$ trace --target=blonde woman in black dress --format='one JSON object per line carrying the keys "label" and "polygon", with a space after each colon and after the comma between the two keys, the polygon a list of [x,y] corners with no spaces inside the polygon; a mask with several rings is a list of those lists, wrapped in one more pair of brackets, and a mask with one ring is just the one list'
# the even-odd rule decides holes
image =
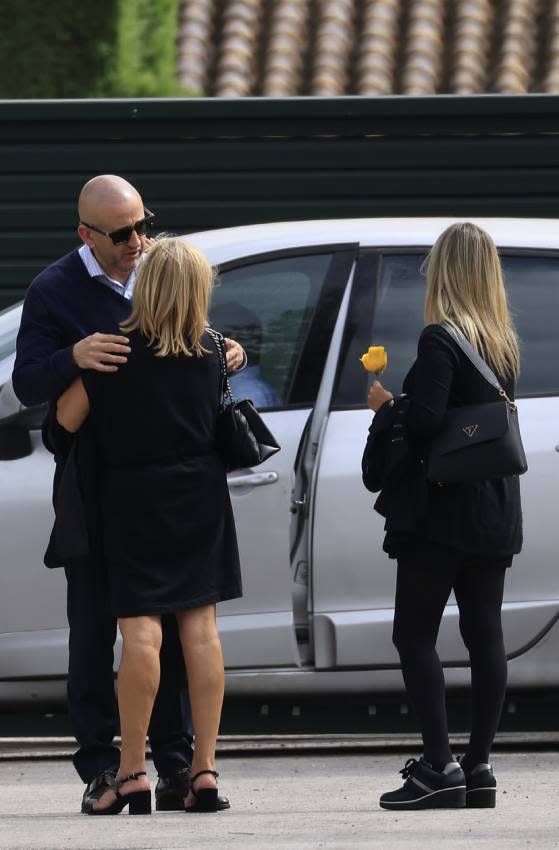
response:
{"label": "blonde woman in black dress", "polygon": [[185,801],[185,811],[217,811],[215,750],[224,690],[223,658],[216,623],[216,603],[242,595],[236,536],[224,465],[214,447],[214,434],[221,394],[220,359],[213,339],[206,333],[208,309],[213,280],[212,270],[201,253],[177,238],[158,239],[138,272],[131,316],[122,328],[130,341],[129,362],[114,373],[84,372],[58,400],[57,419],[68,432],[76,432],[86,420],[95,440],[99,459],[103,546],[111,583],[112,601],[124,642],[118,677],[118,697],[122,738],[121,762],[115,785],[92,806],[90,814],[115,814],[127,805],[131,814],[149,813],[151,794],[145,770],[145,739],[160,676],[161,616],[174,613],[177,618],[187,671],[195,737],[191,785]]}

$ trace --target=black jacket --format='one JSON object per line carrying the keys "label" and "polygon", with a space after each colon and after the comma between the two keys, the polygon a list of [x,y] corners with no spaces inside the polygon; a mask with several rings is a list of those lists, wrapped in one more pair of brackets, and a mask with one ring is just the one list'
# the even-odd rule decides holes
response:
{"label": "black jacket", "polygon": [[96,445],[87,420],[76,434],[70,434],[56,421],[56,404],[50,404],[42,429],[44,445],[60,460],[56,466],[53,496],[55,520],[44,558],[45,565],[50,568],[67,567],[77,564],[91,566],[92,560],[100,556],[98,485],[98,465]]}
{"label": "black jacket", "polygon": [[[522,519],[519,480],[516,476],[466,484],[438,485],[427,482],[422,461],[430,441],[442,428],[447,408],[498,400],[497,391],[487,383],[452,338],[438,325],[430,325],[424,329],[419,341],[417,359],[404,380],[403,391],[409,398],[405,424],[412,451],[405,473],[382,491],[374,507],[386,518],[385,550],[394,555],[413,538],[447,546],[464,553],[483,556],[508,556],[518,553],[522,546]],[[500,376],[499,380],[510,398],[514,398],[514,381]]]}

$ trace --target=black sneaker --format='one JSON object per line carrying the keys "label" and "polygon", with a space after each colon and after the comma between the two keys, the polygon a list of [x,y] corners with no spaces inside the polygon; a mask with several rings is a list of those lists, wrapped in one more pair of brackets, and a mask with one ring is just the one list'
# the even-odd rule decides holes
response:
{"label": "black sneaker", "polygon": [[419,761],[410,758],[400,772],[406,781],[400,789],[383,794],[380,799],[380,806],[385,809],[402,810],[413,810],[443,808],[464,808],[466,804],[466,783],[464,774],[458,762],[450,762],[441,773],[435,770],[421,757]]}
{"label": "black sneaker", "polygon": [[496,781],[490,764],[484,763],[479,763],[466,773],[466,806],[469,808],[495,808],[496,804]]}

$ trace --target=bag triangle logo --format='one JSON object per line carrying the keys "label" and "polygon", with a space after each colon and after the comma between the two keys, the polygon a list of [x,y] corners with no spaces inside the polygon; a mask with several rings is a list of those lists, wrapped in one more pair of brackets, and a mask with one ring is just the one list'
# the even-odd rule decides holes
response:
{"label": "bag triangle logo", "polygon": [[467,426],[462,429],[466,435],[470,438],[472,438],[478,428],[478,424],[474,425]]}

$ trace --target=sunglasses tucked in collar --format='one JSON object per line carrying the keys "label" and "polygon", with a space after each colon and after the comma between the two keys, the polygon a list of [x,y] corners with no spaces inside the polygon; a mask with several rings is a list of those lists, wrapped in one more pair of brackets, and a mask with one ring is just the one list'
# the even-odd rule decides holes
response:
{"label": "sunglasses tucked in collar", "polygon": [[144,209],[144,218],[137,221],[132,225],[124,227],[111,231],[105,231],[100,229],[93,225],[81,220],[80,224],[100,234],[110,238],[115,246],[128,243],[134,231],[140,236],[145,235],[153,225],[155,221],[155,215],[145,207]]}

